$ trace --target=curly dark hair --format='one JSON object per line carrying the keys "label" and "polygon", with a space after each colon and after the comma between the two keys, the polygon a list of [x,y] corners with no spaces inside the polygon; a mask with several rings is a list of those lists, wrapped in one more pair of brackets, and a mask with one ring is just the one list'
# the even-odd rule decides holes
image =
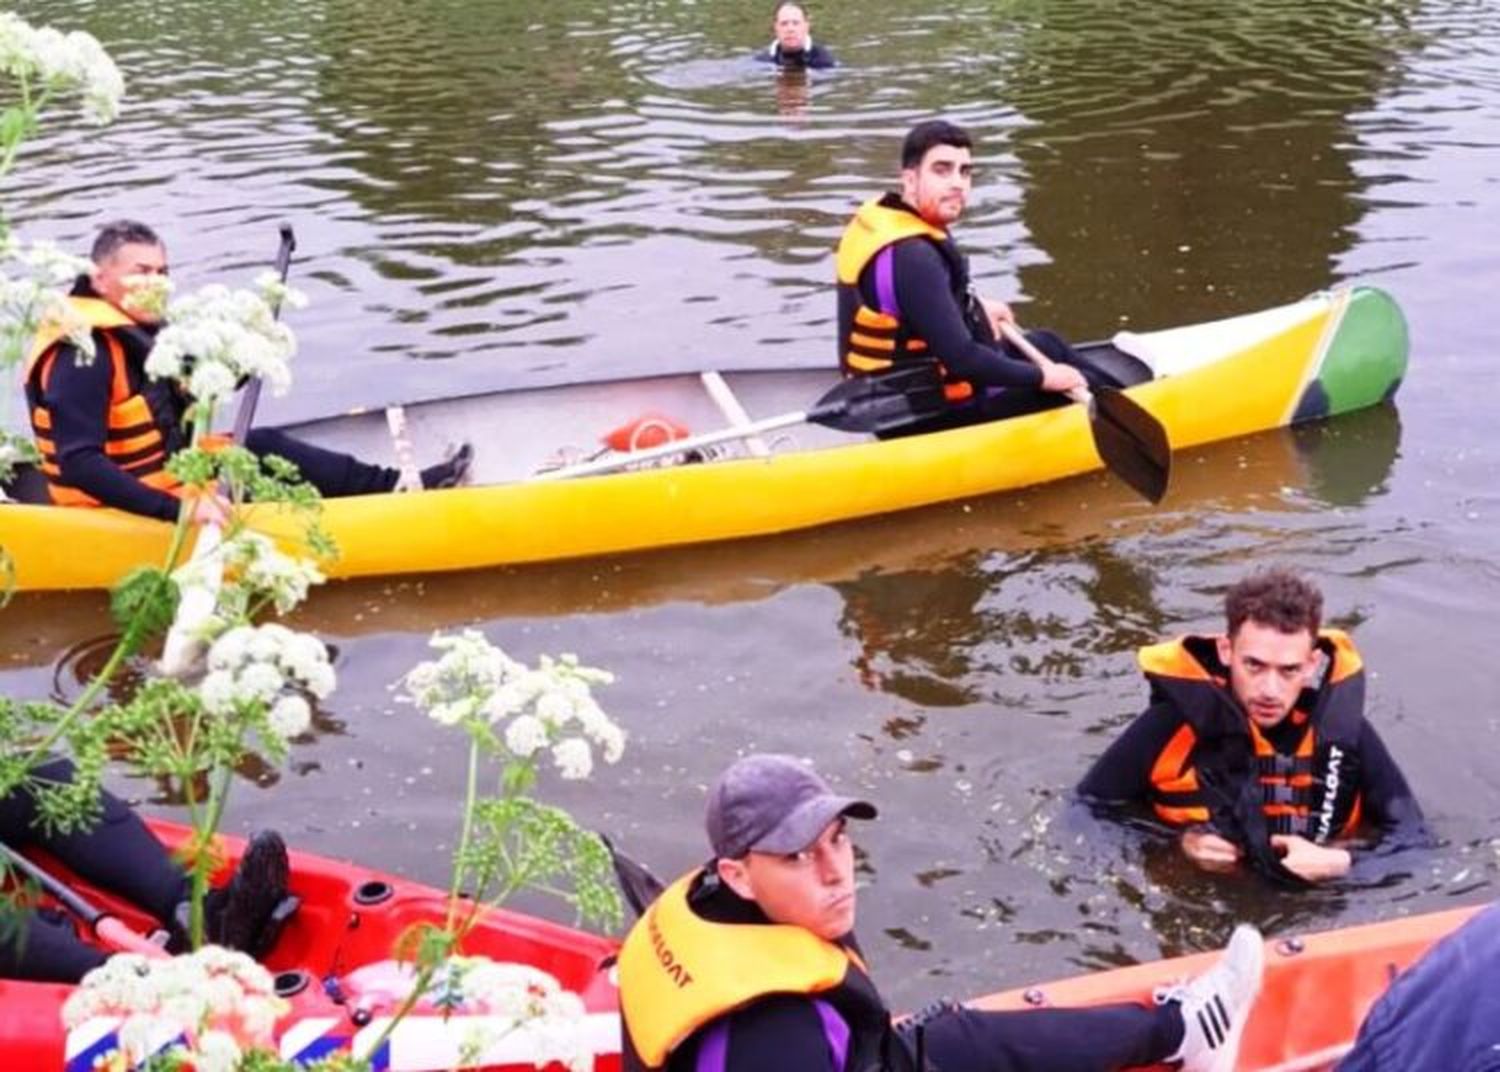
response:
{"label": "curly dark hair", "polygon": [[1321,625],[1323,597],[1316,585],[1302,575],[1284,567],[1273,567],[1255,571],[1232,586],[1226,593],[1224,603],[1229,636],[1233,637],[1247,620],[1272,628],[1291,635],[1305,629],[1316,637]]}

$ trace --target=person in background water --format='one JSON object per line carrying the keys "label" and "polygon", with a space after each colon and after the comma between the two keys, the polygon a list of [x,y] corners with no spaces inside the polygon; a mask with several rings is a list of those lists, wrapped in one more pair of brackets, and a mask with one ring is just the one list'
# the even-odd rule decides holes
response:
{"label": "person in background water", "polygon": [[997,342],[1001,322],[1015,322],[1006,303],[978,297],[971,288],[968,264],[948,230],[965,211],[973,180],[972,139],[965,130],[945,120],[930,120],[913,127],[902,142],[900,189],[862,204],[846,228],[836,251],[839,365],[846,376],[877,373],[908,362],[937,360],[948,405],[945,413],[902,429],[899,434],[925,432],[1014,416],[1066,403],[1065,391],[1109,381],[1091,369],[1063,339],[1050,331],[1027,332],[1027,338],[1049,358],[1044,368],[1034,364],[1008,342]]}
{"label": "person in background water", "polygon": [[871,803],[834,794],[820,777],[792,757],[761,754],[732,763],[710,790],[705,824],[714,858],[668,887],[646,908],[621,947],[618,963],[626,1072],[661,1068],[674,1072],[918,1072],[1096,1072],[1179,1060],[1184,1072],[1232,1072],[1247,1014],[1260,988],[1264,959],[1263,941],[1253,927],[1238,927],[1218,964],[1190,982],[1159,991],[1154,1006],[1131,1004],[1002,1012],[969,1009],[943,1001],[896,1025],[876,988],[855,935],[854,852],[847,821],[877,816]]}
{"label": "person in background water", "polygon": [[812,40],[810,29],[810,20],[802,4],[785,0],[775,7],[772,24],[774,39],[766,49],[756,54],[757,59],[784,69],[822,69],[836,66],[836,62],[830,50]]}
{"label": "person in background water", "polygon": [[[190,877],[128,804],[103,790],[98,821],[66,834],[48,830],[31,788],[23,786],[0,798],[0,842],[15,851],[32,846],[43,849],[83,879],[144,911],[169,930],[168,951],[184,950],[188,942]],[[252,837],[228,886],[210,891],[204,905],[207,941],[259,957],[268,952],[286,919],[297,909],[298,899],[288,893],[288,855],[280,835],[267,830]],[[107,960],[111,952],[79,937],[72,923],[49,910],[31,910],[16,917],[16,931],[0,939],[0,978],[45,982],[74,983]],[[69,761],[57,758],[34,769],[33,779],[55,783],[71,782],[74,769]],[[96,924],[96,936],[106,941],[123,924],[107,915]],[[138,939],[130,950],[165,957],[168,950],[150,952],[151,947]]]}
{"label": "person in background water", "polygon": [[[190,402],[175,383],[150,380],[144,367],[161,325],[153,314],[132,306],[130,291],[133,278],[168,274],[167,251],[157,233],[142,222],[123,220],[102,227],[91,248],[92,270],[77,279],[67,299],[77,315],[92,328],[96,359],[86,362],[57,325],[44,327],[35,340],[25,369],[25,391],[52,503],[71,506],[109,506],[163,520],[177,519],[182,489],[164,468],[169,457],[190,442],[182,420]],[[244,446],[257,456],[276,455],[291,461],[325,498],[386,492],[396,488],[400,472],[300,441],[274,428],[251,428]],[[472,459],[472,448],[466,443],[444,461],[421,471],[423,488],[451,487],[463,481]],[[226,506],[216,495],[200,495],[193,506],[196,521],[224,522]]]}
{"label": "person in background water", "polygon": [[1205,870],[1231,871],[1243,862],[1274,879],[1300,884],[1340,878],[1350,872],[1355,853],[1350,838],[1363,826],[1379,832],[1382,854],[1432,841],[1421,810],[1402,773],[1364,712],[1365,666],[1349,635],[1322,627],[1323,595],[1312,582],[1287,569],[1273,568],[1250,574],[1230,588],[1224,597],[1225,635],[1188,636],[1142,648],[1138,659],[1150,685],[1150,705],[1098,759],[1078,786],[1079,796],[1094,805],[1148,807],[1160,821],[1181,830],[1180,844],[1187,857]]}

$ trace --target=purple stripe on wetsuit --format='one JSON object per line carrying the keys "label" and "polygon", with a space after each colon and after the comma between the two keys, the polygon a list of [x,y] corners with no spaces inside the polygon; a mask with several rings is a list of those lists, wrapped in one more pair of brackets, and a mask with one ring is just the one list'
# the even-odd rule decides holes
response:
{"label": "purple stripe on wetsuit", "polygon": [[[851,1030],[838,1012],[827,1002],[814,999],[813,1004],[818,1013],[830,1051],[832,1072],[843,1072],[847,1060]],[[728,1017],[722,1017],[706,1030],[699,1045],[695,1072],[726,1072],[727,1066],[729,1030]]]}
{"label": "purple stripe on wetsuit", "polygon": [[877,255],[874,263],[876,295],[880,313],[900,318],[900,311],[895,291],[894,276],[894,262],[893,245],[887,245]]}

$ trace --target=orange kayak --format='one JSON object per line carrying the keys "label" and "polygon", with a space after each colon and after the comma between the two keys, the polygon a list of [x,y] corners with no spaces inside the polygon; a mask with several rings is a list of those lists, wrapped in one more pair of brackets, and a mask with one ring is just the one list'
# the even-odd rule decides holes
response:
{"label": "orange kayak", "polygon": [[[1398,973],[1479,910],[1469,907],[1308,935],[1269,937],[1264,988],[1247,1024],[1238,1067],[1242,1072],[1306,1072],[1331,1068],[1355,1036],[1366,1013]],[[414,924],[442,919],[446,906],[445,892],[356,865],[293,851],[291,887],[303,903],[265,962],[291,990],[292,1011],[278,1027],[285,1058],[346,1050],[360,1030],[353,993],[330,998],[326,980],[350,978],[361,968],[388,959],[399,936]],[[597,1072],[619,1070],[618,994],[613,969],[616,940],[498,909],[487,914],[465,951],[542,968],[584,999]],[[6,1068],[86,1070],[109,1044],[103,1027],[65,1037],[59,1013],[71,987],[0,980],[0,1051]],[[970,1002],[975,1008],[1020,1009],[1150,1000],[1152,989],[1199,975],[1216,961],[1218,953],[1203,953],[995,993]],[[406,1053],[393,1052],[382,1068],[415,1070],[450,1066],[422,1060],[420,1049],[438,1044],[436,1017],[414,1024]],[[53,866],[80,893],[146,931],[154,924],[134,911]],[[172,847],[187,836],[181,825],[148,819],[156,835]],[[226,878],[244,848],[241,839],[221,838]],[[536,1066],[518,1058],[484,1067],[508,1072]]]}
{"label": "orange kayak", "polygon": [[[1397,975],[1480,909],[1468,907],[1302,936],[1268,937],[1264,986],[1246,1025],[1237,1068],[1242,1072],[1310,1072],[1332,1068],[1354,1040],[1364,1016]],[[1048,984],[1005,991],[970,1002],[976,1008],[1019,1009],[1150,1000],[1153,988],[1197,976],[1215,963],[1218,953],[1206,953],[1072,978]]]}

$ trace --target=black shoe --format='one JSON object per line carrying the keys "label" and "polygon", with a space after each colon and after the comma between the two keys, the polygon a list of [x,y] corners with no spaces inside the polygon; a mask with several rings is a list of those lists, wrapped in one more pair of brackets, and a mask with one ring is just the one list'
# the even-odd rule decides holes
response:
{"label": "black shoe", "polygon": [[262,831],[252,837],[229,884],[211,900],[208,910],[208,935],[210,940],[220,945],[245,952],[258,959],[269,950],[286,919],[296,907],[284,908],[283,902],[297,900],[288,895],[289,866],[286,847],[280,835],[273,831]]}
{"label": "black shoe", "polygon": [[424,489],[452,488],[465,483],[474,455],[472,443],[464,442],[450,452],[445,460],[421,470],[421,482]]}

